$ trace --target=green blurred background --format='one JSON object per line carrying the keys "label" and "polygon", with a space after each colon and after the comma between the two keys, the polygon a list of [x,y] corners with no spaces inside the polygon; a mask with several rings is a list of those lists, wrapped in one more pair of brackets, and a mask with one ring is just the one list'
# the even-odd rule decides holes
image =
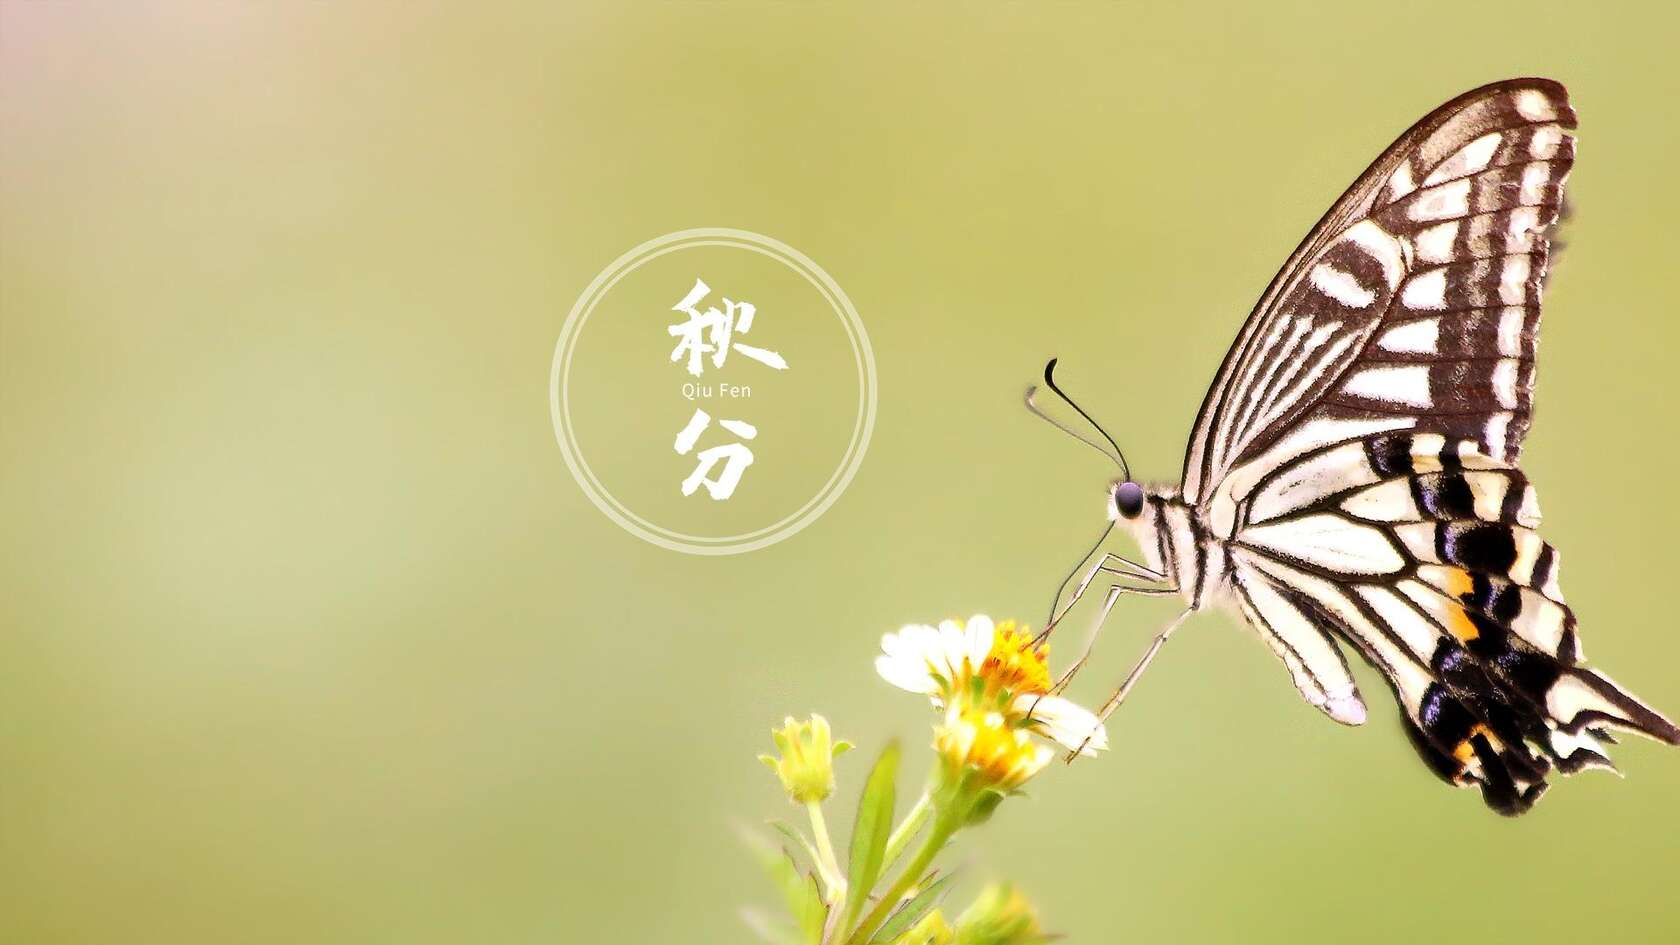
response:
{"label": "green blurred background", "polygon": [[[116,4],[0,2],[0,455],[0,939],[10,942],[720,942],[746,940],[736,908],[771,898],[733,829],[788,810],[754,755],[783,713],[819,710],[871,750],[893,734],[920,746],[930,717],[872,674],[877,635],[903,622],[980,611],[1039,620],[1048,590],[1099,523],[1102,461],[1025,415],[1016,398],[1049,354],[1149,476],[1176,476],[1186,430],[1222,351],[1277,264],[1357,170],[1421,113],[1476,83],[1531,72],[1565,80],[1583,117],[1573,220],[1549,298],[1539,420],[1528,455],[1592,660],[1659,706],[1680,713],[1680,643],[1669,615],[1680,513],[1665,499],[1671,440],[1679,82],[1669,5],[1410,3],[1331,12],[1303,2],[1228,9],[1142,5],[994,5],[247,3]],[[1340,729],[1301,704],[1275,658],[1224,617],[1203,617],[1182,632],[1111,728],[1117,749],[1099,763],[1054,770],[965,848],[971,878],[1018,878],[1054,927],[1078,942],[1675,942],[1680,753],[1641,742],[1617,753],[1628,779],[1585,774],[1514,822],[1435,782],[1412,757],[1386,699],[1363,730]],[[740,226],[786,241],[820,262],[857,302],[878,354],[881,408],[868,460],[839,504],[795,539],[742,557],[684,557],[632,539],[593,508],[565,470],[547,418],[546,377],[561,319],[596,272],[641,240],[692,226]],[[1127,604],[1079,691],[1098,698],[1170,604]],[[667,394],[625,393],[626,416]],[[865,761],[846,758],[841,776],[853,791]]]}

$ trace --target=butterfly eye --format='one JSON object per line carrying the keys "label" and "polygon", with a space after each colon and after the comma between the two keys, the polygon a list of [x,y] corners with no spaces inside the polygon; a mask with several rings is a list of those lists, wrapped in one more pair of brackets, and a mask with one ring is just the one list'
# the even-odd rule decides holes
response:
{"label": "butterfly eye", "polygon": [[1144,503],[1144,491],[1137,483],[1128,480],[1120,483],[1115,486],[1113,495],[1116,508],[1120,515],[1127,519],[1136,518],[1142,511]]}

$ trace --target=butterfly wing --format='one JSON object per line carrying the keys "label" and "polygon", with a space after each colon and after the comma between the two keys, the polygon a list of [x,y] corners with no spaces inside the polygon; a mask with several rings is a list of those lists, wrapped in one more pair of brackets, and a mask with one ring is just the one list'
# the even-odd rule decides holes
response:
{"label": "butterfly wing", "polygon": [[1680,744],[1680,730],[1599,674],[1581,667],[1575,619],[1557,586],[1557,552],[1538,537],[1539,513],[1533,489],[1514,464],[1529,423],[1541,289],[1550,235],[1573,159],[1575,118],[1560,84],[1521,78],[1491,85],[1448,102],[1400,137],[1332,207],[1274,280],[1237,339],[1201,411],[1186,459],[1185,496],[1227,548],[1238,607],[1285,662],[1304,698],[1339,720],[1357,725],[1366,713],[1335,639],[1348,641],[1385,674],[1404,712],[1408,733],[1429,766],[1450,783],[1480,786],[1489,805],[1506,814],[1525,811],[1545,788],[1546,772],[1608,765],[1606,725]]}
{"label": "butterfly wing", "polygon": [[1286,464],[1260,482],[1241,514],[1243,523],[1229,545],[1233,588],[1246,617],[1266,636],[1283,641],[1297,661],[1285,658],[1307,698],[1339,718],[1333,699],[1358,702],[1351,680],[1323,650],[1333,636],[1349,642],[1388,677],[1416,749],[1433,770],[1453,784],[1480,786],[1489,805],[1504,814],[1522,813],[1540,796],[1551,767],[1569,774],[1587,767],[1610,767],[1605,728],[1621,728],[1680,744],[1680,730],[1605,677],[1582,666],[1575,619],[1558,586],[1558,552],[1538,536],[1539,514],[1534,489],[1516,467],[1481,453],[1473,441],[1404,430],[1334,446],[1299,464]]}
{"label": "butterfly wing", "polygon": [[[1198,415],[1186,457],[1183,481],[1186,501],[1198,506],[1234,466],[1264,451],[1315,407],[1327,417],[1428,413],[1440,425],[1490,443],[1490,454],[1514,459],[1527,425],[1540,281],[1565,179],[1573,163],[1575,117],[1561,85],[1544,79],[1516,79],[1476,89],[1438,108],[1395,141],[1335,203],[1274,278],[1227,355]],[[1489,358],[1486,371],[1472,362]]]}

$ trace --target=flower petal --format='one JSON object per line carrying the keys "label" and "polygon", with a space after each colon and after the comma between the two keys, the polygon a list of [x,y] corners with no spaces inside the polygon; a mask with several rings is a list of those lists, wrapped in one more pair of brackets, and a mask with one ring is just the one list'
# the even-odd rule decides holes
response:
{"label": "flower petal", "polygon": [[896,634],[890,633],[882,637],[882,655],[876,659],[877,672],[890,683],[906,690],[929,695],[937,694],[953,673],[948,667],[949,659],[945,636],[939,629],[925,625],[911,624],[903,626]]}
{"label": "flower petal", "polygon": [[1036,746],[1030,758],[1024,759],[1018,769],[1020,782],[1024,782],[1042,771],[1051,762],[1055,752],[1047,746]]}
{"label": "flower petal", "polygon": [[939,685],[928,670],[926,662],[911,658],[883,655],[877,657],[875,663],[878,674],[886,681],[908,691],[923,694],[935,693]]}
{"label": "flower petal", "polygon": [[1030,713],[1038,732],[1070,750],[1079,750],[1082,755],[1091,755],[1108,748],[1108,737],[1105,728],[1093,712],[1069,700],[1055,696],[1029,695],[1018,696],[1013,707],[1019,712]]}
{"label": "flower petal", "polygon": [[890,656],[896,656],[904,645],[901,639],[901,634],[903,631],[896,633],[891,632],[883,634],[881,641],[881,648],[884,653]]}
{"label": "flower petal", "polygon": [[971,617],[967,622],[965,632],[967,646],[965,654],[971,661],[974,668],[979,669],[984,663],[991,650],[994,641],[995,625],[989,616],[978,614]]}
{"label": "flower petal", "polygon": [[942,665],[948,667],[953,674],[962,669],[967,653],[966,638],[961,624],[953,620],[945,620],[940,623],[937,629],[940,647],[940,660]]}
{"label": "flower petal", "polygon": [[909,654],[920,655],[925,635],[933,629],[922,625],[908,624],[895,633],[884,634],[882,638],[882,650],[889,655],[898,656]]}

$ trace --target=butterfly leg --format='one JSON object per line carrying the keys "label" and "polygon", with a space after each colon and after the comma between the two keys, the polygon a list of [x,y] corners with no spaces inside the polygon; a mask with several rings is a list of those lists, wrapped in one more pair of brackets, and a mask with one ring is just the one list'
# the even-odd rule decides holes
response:
{"label": "butterfly leg", "polygon": [[1076,586],[1072,595],[1065,604],[1058,603],[1052,610],[1052,615],[1040,637],[1045,639],[1083,596],[1100,573],[1107,573],[1119,577],[1156,584],[1165,583],[1166,576],[1143,565],[1112,552],[1105,552],[1097,558],[1096,562],[1084,575]]}
{"label": "butterfly leg", "polygon": [[[1173,632],[1193,613],[1193,609],[1186,609],[1170,621],[1153,639],[1144,654],[1127,675],[1121,685],[1097,713],[1099,725],[1117,710]],[[1069,761],[1078,756],[1095,734],[1094,729],[1084,742],[1067,757]]]}
{"label": "butterfly leg", "polygon": [[1096,641],[1110,613],[1120,596],[1127,593],[1143,596],[1165,596],[1178,594],[1177,588],[1168,587],[1141,587],[1116,584],[1111,585],[1099,613],[1087,635],[1081,654],[1061,675],[1050,689],[1050,694],[1059,694],[1090,658]]}

